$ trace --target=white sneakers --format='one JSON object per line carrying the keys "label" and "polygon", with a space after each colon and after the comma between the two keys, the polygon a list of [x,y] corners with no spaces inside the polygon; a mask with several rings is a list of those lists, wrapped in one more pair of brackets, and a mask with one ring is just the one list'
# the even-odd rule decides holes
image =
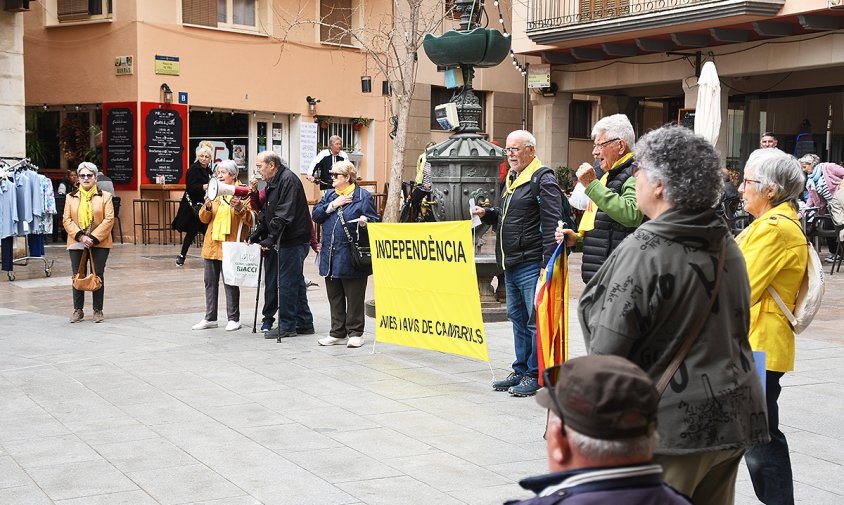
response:
{"label": "white sneakers", "polygon": [[238,321],[233,321],[229,320],[227,325],[226,327],[226,331],[234,331],[240,329],[242,326],[240,322]]}
{"label": "white sneakers", "polygon": [[192,326],[192,330],[201,330],[213,328],[217,328],[219,324],[215,321],[208,321],[203,319],[203,320],[196,324]]}
{"label": "white sneakers", "polygon": [[358,336],[349,337],[347,342],[347,338],[337,338],[328,336],[318,340],[319,345],[324,346],[339,345],[346,344],[347,348],[356,348],[361,347],[364,343],[364,337]]}

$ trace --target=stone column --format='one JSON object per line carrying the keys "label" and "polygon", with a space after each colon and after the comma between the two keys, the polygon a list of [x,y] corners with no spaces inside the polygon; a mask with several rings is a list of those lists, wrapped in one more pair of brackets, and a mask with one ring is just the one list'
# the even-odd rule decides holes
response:
{"label": "stone column", "polygon": [[546,97],[533,93],[531,99],[533,110],[533,133],[537,139],[537,156],[547,166],[553,168],[559,165],[566,165],[568,160],[569,128],[569,110],[572,99],[572,93],[558,93],[553,97]]}
{"label": "stone column", "polygon": [[21,157],[25,156],[25,99],[23,45],[23,13],[14,13],[0,10],[0,119],[0,156]]}

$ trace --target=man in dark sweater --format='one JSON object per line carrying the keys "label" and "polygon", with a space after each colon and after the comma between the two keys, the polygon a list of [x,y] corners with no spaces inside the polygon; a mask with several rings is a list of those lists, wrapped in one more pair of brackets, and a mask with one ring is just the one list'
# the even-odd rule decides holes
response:
{"label": "man in dark sweater", "polygon": [[304,189],[298,175],[292,172],[275,152],[264,151],[256,157],[256,168],[268,183],[266,189],[266,201],[259,215],[257,228],[249,237],[249,243],[259,243],[264,250],[276,249],[278,257],[278,328],[266,333],[266,337],[282,338],[314,333],[313,318],[308,305],[303,269],[305,258],[308,252],[312,226]]}

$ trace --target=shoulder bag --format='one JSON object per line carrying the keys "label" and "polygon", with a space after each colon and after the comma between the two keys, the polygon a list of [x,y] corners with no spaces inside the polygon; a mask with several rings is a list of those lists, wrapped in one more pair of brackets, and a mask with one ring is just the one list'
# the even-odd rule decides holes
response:
{"label": "shoulder bag", "polygon": [[187,192],[185,192],[184,197],[190,208],[195,216],[198,216],[200,209],[204,202],[200,202],[194,203]]}
{"label": "shoulder bag", "polygon": [[[78,270],[76,274],[72,276],[72,284],[74,289],[81,291],[96,291],[102,288],[102,281],[101,277],[97,275],[92,254],[89,254],[89,249],[85,248],[83,251]],[[90,263],[91,271],[86,277],[85,275],[86,261]]]}
{"label": "shoulder bag", "polygon": [[726,255],[727,240],[726,236],[721,245],[719,259],[715,275],[715,281],[710,300],[707,309],[701,313],[701,315],[696,324],[687,335],[683,343],[670,363],[660,378],[656,385],[657,392],[661,396],[681,364],[689,352],[701,331],[711,312],[719,292]]}
{"label": "shoulder bag", "polygon": [[363,246],[358,243],[360,238],[358,230],[356,240],[353,240],[347,227],[342,208],[338,208],[337,212],[344,232],[350,245],[352,266],[356,269],[365,272],[370,271],[372,267],[371,249],[368,245]]}

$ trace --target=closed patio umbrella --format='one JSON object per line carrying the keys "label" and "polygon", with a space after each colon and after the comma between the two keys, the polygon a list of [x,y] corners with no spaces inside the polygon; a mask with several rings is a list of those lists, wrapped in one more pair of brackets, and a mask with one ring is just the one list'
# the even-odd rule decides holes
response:
{"label": "closed patio umbrella", "polygon": [[721,122],[721,106],[720,101],[721,89],[719,79],[714,62],[708,61],[703,66],[698,83],[698,93],[696,105],[694,125],[694,132],[706,138],[714,147],[717,143]]}

